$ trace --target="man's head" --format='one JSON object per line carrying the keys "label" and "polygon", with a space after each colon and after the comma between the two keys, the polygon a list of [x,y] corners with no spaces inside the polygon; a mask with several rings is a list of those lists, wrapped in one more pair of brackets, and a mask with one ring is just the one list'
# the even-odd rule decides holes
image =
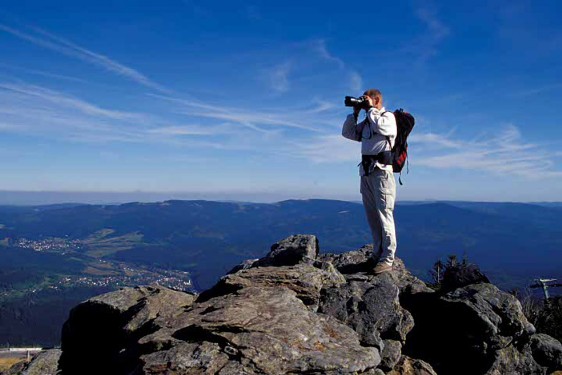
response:
{"label": "man's head", "polygon": [[377,89],[370,89],[366,91],[365,91],[363,95],[369,97],[373,106],[378,109],[381,109],[383,106],[383,97],[381,92]]}

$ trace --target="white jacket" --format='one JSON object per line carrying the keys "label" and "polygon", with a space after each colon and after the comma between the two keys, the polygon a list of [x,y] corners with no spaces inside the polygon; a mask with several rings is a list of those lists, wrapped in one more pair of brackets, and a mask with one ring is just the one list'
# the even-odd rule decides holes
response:
{"label": "white jacket", "polygon": [[[363,155],[376,155],[383,151],[390,151],[394,145],[397,134],[397,128],[395,116],[392,112],[387,112],[384,107],[379,110],[375,108],[371,108],[367,113],[366,119],[358,124],[353,114],[348,115],[342,127],[342,135],[346,138],[362,143],[361,151]],[[376,167],[392,172],[392,166],[381,164],[377,162]],[[365,175],[361,165],[360,174]],[[387,138],[387,136],[390,140],[390,146]]]}

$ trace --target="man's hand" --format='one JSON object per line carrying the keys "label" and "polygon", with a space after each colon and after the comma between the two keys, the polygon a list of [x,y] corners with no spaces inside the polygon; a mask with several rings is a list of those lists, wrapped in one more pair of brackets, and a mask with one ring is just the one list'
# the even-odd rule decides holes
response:
{"label": "man's hand", "polygon": [[366,96],[362,96],[367,100],[368,104],[368,107],[374,107],[375,105],[374,101],[371,97],[364,95]]}

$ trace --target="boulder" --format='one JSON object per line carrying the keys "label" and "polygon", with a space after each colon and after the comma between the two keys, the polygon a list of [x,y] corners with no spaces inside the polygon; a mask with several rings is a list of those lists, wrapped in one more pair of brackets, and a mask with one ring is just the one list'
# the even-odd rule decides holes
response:
{"label": "boulder", "polygon": [[400,295],[408,295],[420,293],[432,293],[435,291],[428,287],[424,282],[413,275],[406,267],[403,261],[396,257],[393,266],[393,270],[390,274],[394,282],[400,290]]}
{"label": "boulder", "polygon": [[265,257],[258,260],[252,264],[252,267],[263,266],[288,266],[295,265],[299,263],[310,263],[315,260],[319,252],[319,246],[318,239],[313,235],[293,235],[285,239],[272,245],[270,251]]}
{"label": "boulder", "polygon": [[356,332],[332,317],[310,311],[292,290],[286,288],[249,286],[230,294],[213,298],[205,302],[198,303],[188,310],[170,320],[157,319],[157,324],[166,326],[163,336],[170,335],[173,339],[187,343],[153,353],[146,353],[141,357],[143,373],[160,374],[179,372],[183,374],[214,374],[227,362],[240,373],[280,374],[285,373],[351,374],[365,372],[375,368],[381,362],[378,349],[361,346]]}
{"label": "boulder", "polygon": [[[376,264],[376,259],[373,258],[373,245],[366,245],[357,250],[346,252],[339,254],[332,254],[328,253],[319,255],[317,263],[328,262],[334,265],[334,267],[346,277],[348,281],[357,280],[368,280],[372,274],[372,271]],[[399,288],[401,293],[416,293],[425,292],[429,293],[434,292],[427,285],[409,272],[401,259],[396,258],[393,267],[393,271],[389,273],[392,277],[394,282]]]}
{"label": "boulder", "polygon": [[323,269],[317,268],[308,264],[298,264],[293,266],[275,267],[258,267],[246,269],[241,269],[235,273],[222,277],[216,285],[210,289],[200,294],[197,301],[202,302],[214,297],[231,293],[246,287],[254,286],[257,287],[283,287],[295,291],[297,295],[305,304],[310,306],[314,309],[318,306],[321,288],[332,287],[346,283],[345,278],[332,266],[328,262]]}
{"label": "boulder", "polygon": [[506,374],[537,375],[543,375],[547,374],[546,369],[538,364],[534,359],[528,347],[522,347],[518,348],[512,345],[510,345],[494,352],[490,362],[484,369],[483,375],[502,375]]}
{"label": "boulder", "polygon": [[387,373],[387,375],[438,375],[433,369],[430,364],[418,359],[414,359],[406,356],[401,356],[400,360],[393,370]]}
{"label": "boulder", "polygon": [[473,284],[446,294],[440,299],[447,304],[467,314],[467,320],[472,320],[474,324],[473,336],[478,336],[486,344],[481,346],[483,350],[492,350],[504,347],[514,339],[525,338],[535,333],[535,328],[527,319],[523,313],[521,303],[512,295],[501,291],[492,284]]}
{"label": "boulder", "polygon": [[562,370],[562,344],[557,340],[546,334],[536,334],[531,337],[530,346],[533,357],[539,364],[546,367],[551,371],[558,370]]}
{"label": "boulder", "polygon": [[380,368],[385,371],[389,371],[395,368],[395,367],[401,359],[402,355],[401,354],[402,344],[400,341],[392,340],[383,340],[384,347],[381,354],[381,361]]}
{"label": "boulder", "polygon": [[241,270],[252,268],[252,266],[260,259],[248,259],[239,264],[234,267],[229,271],[225,274],[227,275],[235,273]]}
{"label": "boulder", "polygon": [[254,267],[277,266],[275,267],[296,265],[300,263],[312,264],[316,259],[320,251],[317,237],[313,235],[306,235],[301,234],[290,236],[272,245],[268,254],[264,257],[257,259],[249,259],[232,268],[226,275],[235,273],[241,270],[249,269]]}
{"label": "boulder", "polygon": [[408,333],[412,328],[414,323],[411,314],[401,307],[399,300],[399,290],[389,272],[380,275],[371,277],[363,281],[350,281],[345,285],[327,288],[322,291],[318,311],[333,316],[353,328],[359,335],[363,344],[377,347],[381,350],[383,349],[382,338],[404,342]]}
{"label": "boulder", "polygon": [[154,322],[157,318],[168,319],[182,312],[184,308],[191,305],[195,299],[194,295],[165,288],[157,285],[144,287],[126,288],[89,299],[71,310],[69,318],[63,326],[61,342],[62,353],[60,363],[62,374],[101,374],[120,374],[125,373],[135,367],[138,356],[136,342],[139,338],[158,329]]}
{"label": "boulder", "polygon": [[[404,354],[427,361],[434,367],[439,374],[463,374],[470,375],[487,373],[496,364],[500,369],[503,359],[516,352],[518,356],[530,356],[517,350],[526,343],[535,330],[523,314],[521,305],[515,297],[500,290],[492,284],[473,284],[442,295],[434,293],[420,293],[404,297],[402,303],[413,315],[416,325],[410,334],[403,350]],[[533,363],[532,357],[515,361]],[[515,352],[508,348],[512,345]],[[459,369],[458,363],[464,363]],[[427,345],[429,337],[431,344]]]}
{"label": "boulder", "polygon": [[365,245],[359,249],[338,254],[325,253],[318,256],[318,260],[332,263],[341,273],[346,274],[361,273],[359,272],[367,273],[371,271],[376,264],[376,260],[372,258],[373,249],[373,245]]}

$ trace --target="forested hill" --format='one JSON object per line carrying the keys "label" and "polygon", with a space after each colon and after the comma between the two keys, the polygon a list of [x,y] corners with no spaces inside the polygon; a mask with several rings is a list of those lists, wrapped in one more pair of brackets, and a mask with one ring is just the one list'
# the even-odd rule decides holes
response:
{"label": "forested hill", "polygon": [[[322,239],[324,248],[336,252],[358,247],[371,241],[362,206],[357,203],[329,200],[290,200],[272,204],[236,203],[204,201],[171,201],[152,203],[132,203],[117,205],[67,205],[24,207],[0,207],[0,239],[5,246],[32,246],[41,241],[65,241],[68,245],[67,254],[79,254],[97,258],[190,271],[195,282],[202,288],[207,288],[229,268],[244,259],[261,256],[270,244],[293,233],[312,233]],[[435,203],[399,204],[395,210],[398,235],[398,253],[415,273],[422,277],[438,258],[455,253],[481,265],[499,285],[507,287],[520,286],[535,277],[562,277],[562,208],[528,204],[449,202]]]}

